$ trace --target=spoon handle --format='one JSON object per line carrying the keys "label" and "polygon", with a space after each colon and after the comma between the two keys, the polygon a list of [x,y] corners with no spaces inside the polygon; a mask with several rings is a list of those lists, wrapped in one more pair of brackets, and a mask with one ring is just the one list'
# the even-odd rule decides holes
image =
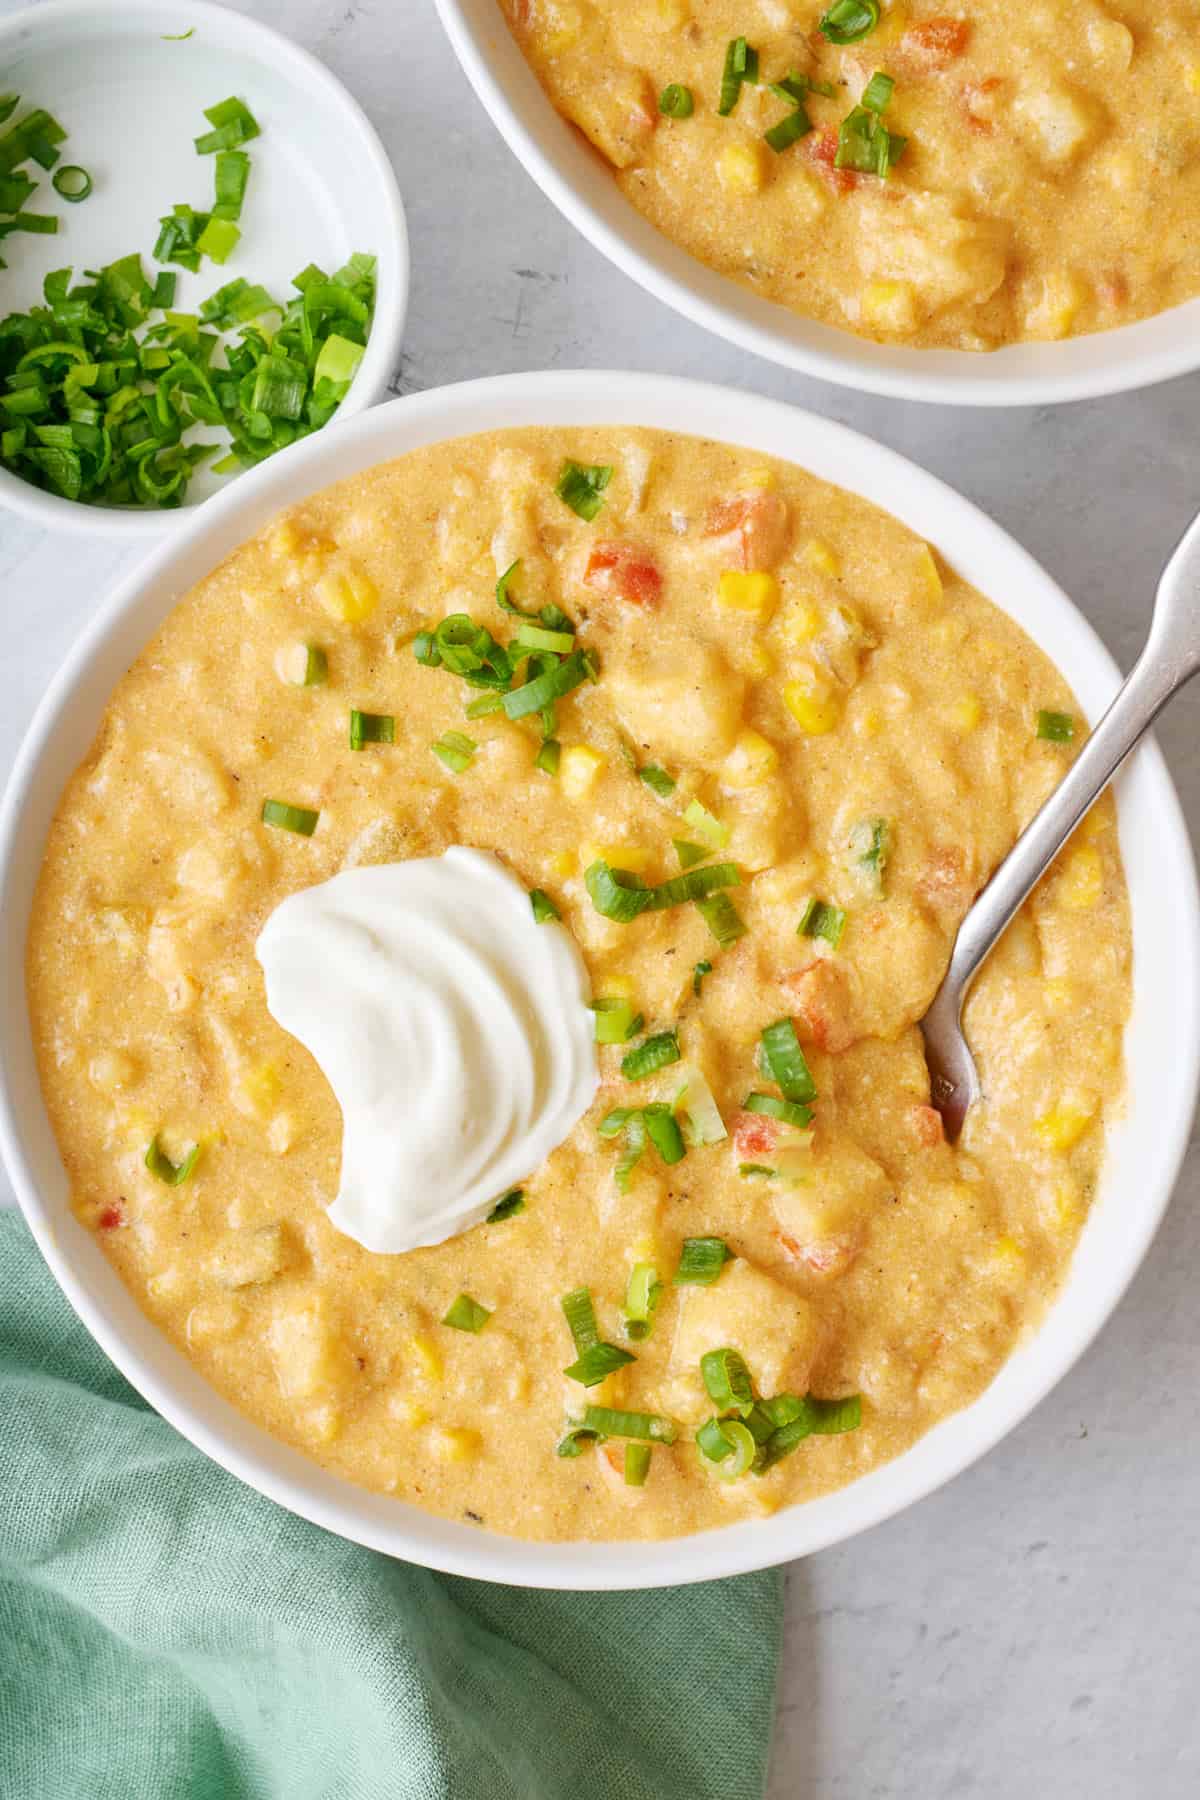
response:
{"label": "spoon handle", "polygon": [[1168,701],[1200,668],[1200,519],[1190,529],[1162,576],[1149,638],[1135,666],[1064,777],[1023,832],[969,910],[959,931],[944,987],[960,1008],[975,974],[995,942],[1088,810]]}

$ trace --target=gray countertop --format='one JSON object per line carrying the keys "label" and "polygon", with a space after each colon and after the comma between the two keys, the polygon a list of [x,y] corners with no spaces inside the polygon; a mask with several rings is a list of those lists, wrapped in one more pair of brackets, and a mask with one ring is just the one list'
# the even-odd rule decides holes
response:
{"label": "gray countertop", "polygon": [[[1191,1800],[1200,1790],[1200,1710],[1193,1695],[1200,1645],[1200,1437],[1192,1404],[1200,1382],[1200,1314],[1193,1279],[1200,1271],[1200,1159],[1195,1139],[1168,1219],[1130,1293],[1090,1354],[1017,1432],[951,1486],[887,1525],[793,1567],[770,1800],[1151,1800]],[[866,431],[954,483],[1015,534],[1068,589],[1127,668],[1145,631],[1154,584],[1168,550],[1200,503],[1200,376],[1125,398],[1052,410],[970,413],[861,397],[774,369],[685,323],[632,285],[575,234],[512,159],[459,72],[428,0],[256,0],[244,7],[321,56],[364,105],[393,157],[408,211],[413,253],[412,301],[398,394],[482,374],[543,367],[608,366],[689,374],[797,402]],[[0,673],[0,775],[6,773],[37,697],[111,578],[140,554],[92,539],[51,537],[14,516],[0,513],[0,580],[5,646]],[[1159,732],[1194,835],[1200,820],[1200,754],[1194,693],[1176,704]]]}

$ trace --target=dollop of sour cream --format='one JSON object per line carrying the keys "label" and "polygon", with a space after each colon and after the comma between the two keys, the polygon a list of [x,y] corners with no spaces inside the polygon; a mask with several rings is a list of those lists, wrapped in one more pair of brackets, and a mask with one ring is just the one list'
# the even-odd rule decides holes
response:
{"label": "dollop of sour cream", "polygon": [[328,1215],[337,1228],[374,1252],[395,1253],[441,1242],[481,1222],[502,1194],[525,1178],[561,1143],[595,1098],[598,1074],[587,972],[574,940],[561,924],[535,922],[527,891],[494,855],[455,846],[439,857],[351,869],[288,897],[271,913],[256,943],[269,1009],[276,1021],[311,1052],[333,1089],[344,1116],[340,1186]]}

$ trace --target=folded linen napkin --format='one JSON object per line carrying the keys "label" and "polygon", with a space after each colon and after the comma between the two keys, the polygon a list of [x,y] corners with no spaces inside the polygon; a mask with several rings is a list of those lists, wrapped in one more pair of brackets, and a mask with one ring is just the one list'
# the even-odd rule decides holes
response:
{"label": "folded linen napkin", "polygon": [[0,1212],[0,1795],[41,1800],[620,1800],[759,1800],[765,1783],[780,1629],[781,1583],[775,1572],[679,1589],[627,1594],[539,1593],[440,1575],[364,1550],[285,1512],[207,1460],[147,1406],[95,1346],[59,1292],[18,1214]]}

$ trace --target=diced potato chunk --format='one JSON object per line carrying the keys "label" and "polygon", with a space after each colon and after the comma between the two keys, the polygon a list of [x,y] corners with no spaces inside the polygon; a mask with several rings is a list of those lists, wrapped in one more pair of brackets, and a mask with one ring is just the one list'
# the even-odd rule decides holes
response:
{"label": "diced potato chunk", "polygon": [[958,304],[981,305],[993,296],[1005,278],[1010,227],[999,219],[974,215],[961,195],[913,192],[866,198],[856,241],[858,259],[864,275],[871,281],[905,283],[914,297],[913,304],[930,313]]}
{"label": "diced potato chunk", "polygon": [[267,1330],[267,1342],[282,1393],[289,1399],[327,1399],[345,1390],[354,1375],[355,1365],[346,1346],[337,1334],[319,1302],[295,1305],[277,1314]]}
{"label": "diced potato chunk", "polygon": [[1073,160],[1098,135],[1100,120],[1098,109],[1090,98],[1051,77],[1025,82],[1014,100],[1012,110],[1014,122],[1036,155],[1055,166],[1062,166]]}
{"label": "diced potato chunk", "polygon": [[816,1142],[805,1160],[808,1167],[803,1179],[779,1188],[774,1196],[774,1210],[782,1231],[801,1248],[848,1233],[857,1233],[874,1211],[886,1201],[892,1189],[886,1171],[850,1139],[842,1137],[830,1143]]}
{"label": "diced potato chunk", "polygon": [[708,1351],[728,1346],[737,1349],[746,1361],[759,1392],[767,1396],[783,1392],[804,1393],[819,1344],[820,1324],[816,1310],[806,1299],[743,1259],[730,1263],[713,1286],[680,1288],[680,1311],[671,1353],[672,1399],[683,1417],[698,1418],[713,1410],[700,1377],[700,1357]]}
{"label": "diced potato chunk", "polygon": [[652,745],[659,755],[712,765],[721,761],[732,749],[740,728],[745,684],[714,647],[700,645],[684,664],[675,659],[660,664],[632,660],[622,663],[613,658],[604,671],[621,721],[638,742]]}
{"label": "diced potato chunk", "polygon": [[277,1223],[256,1229],[239,1231],[230,1235],[221,1242],[210,1260],[210,1270],[214,1278],[223,1285],[234,1289],[269,1282],[285,1270],[292,1258],[284,1225]]}
{"label": "diced potato chunk", "polygon": [[862,314],[864,323],[877,329],[908,336],[916,330],[920,321],[915,291],[910,283],[902,281],[871,281],[864,290],[862,297]]}
{"label": "diced potato chunk", "polygon": [[1025,312],[1025,324],[1031,336],[1049,340],[1059,340],[1069,335],[1076,319],[1089,294],[1088,283],[1072,270],[1054,270],[1043,276],[1033,303]]}
{"label": "diced potato chunk", "polygon": [[564,110],[606,160],[618,169],[628,168],[639,160],[657,124],[657,101],[648,76],[639,69],[618,66],[591,78],[564,102]]}

